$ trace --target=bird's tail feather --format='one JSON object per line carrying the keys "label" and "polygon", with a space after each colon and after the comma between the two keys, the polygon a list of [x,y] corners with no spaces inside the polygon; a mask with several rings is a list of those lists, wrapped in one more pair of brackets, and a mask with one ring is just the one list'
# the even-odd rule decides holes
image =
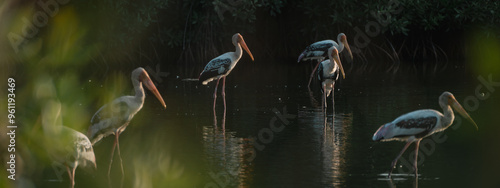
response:
{"label": "bird's tail feather", "polygon": [[303,51],[298,58],[297,63],[299,63],[305,55],[305,51]]}

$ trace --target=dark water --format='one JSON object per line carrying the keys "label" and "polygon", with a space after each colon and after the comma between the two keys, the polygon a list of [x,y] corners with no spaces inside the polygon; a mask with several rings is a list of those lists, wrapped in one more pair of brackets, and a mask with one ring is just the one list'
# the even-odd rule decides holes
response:
{"label": "dark water", "polygon": [[[500,163],[498,116],[499,94],[482,88],[478,94],[491,94],[486,100],[478,100],[477,107],[463,104],[467,96],[475,96],[475,90],[481,83],[476,77],[488,78],[488,74],[478,75],[463,66],[431,67],[415,67],[410,63],[402,64],[396,72],[373,66],[347,66],[347,78],[336,84],[334,112],[329,97],[326,123],[321,109],[313,101],[321,99],[317,83],[313,83],[311,96],[306,87],[310,65],[275,66],[263,71],[264,64],[243,62],[229,75],[226,85],[227,114],[224,121],[222,97],[219,92],[216,110],[218,123],[214,125],[214,115],[212,109],[214,83],[204,86],[171,77],[168,82],[161,83],[158,87],[168,105],[165,111],[149,92],[143,110],[138,113],[119,140],[125,167],[125,187],[360,187],[498,187],[500,183],[498,178]],[[398,116],[417,109],[430,108],[439,110],[438,97],[444,91],[450,91],[468,111],[479,127],[477,132],[469,122],[457,123],[437,139],[428,138],[420,145],[426,149],[419,153],[418,180],[406,165],[400,161],[391,182],[386,176],[391,162],[405,144],[401,142],[388,142],[376,143],[370,139],[379,126],[394,119]],[[112,139],[107,137],[95,149],[99,169],[93,176],[81,170],[77,170],[77,187],[107,187],[106,176]],[[115,158],[112,174],[113,182],[118,185],[120,179],[119,160]],[[415,148],[412,144],[401,159],[412,162],[411,154]],[[46,183],[52,186],[65,186],[66,181],[60,183]],[[500,80],[498,76],[493,75],[493,80]]]}

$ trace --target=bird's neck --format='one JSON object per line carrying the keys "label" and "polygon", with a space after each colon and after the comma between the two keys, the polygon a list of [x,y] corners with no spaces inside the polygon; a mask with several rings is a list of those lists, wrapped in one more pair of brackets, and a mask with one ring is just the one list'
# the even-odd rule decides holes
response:
{"label": "bird's neck", "polygon": [[445,106],[441,106],[443,110],[444,114],[444,118],[442,119],[443,123],[441,124],[445,127],[443,128],[448,128],[453,122],[454,118],[454,114],[451,108],[451,106],[447,105]]}
{"label": "bird's neck", "polygon": [[337,49],[339,53],[343,51],[344,47],[344,45],[339,39],[338,44],[339,42],[339,48]]}
{"label": "bird's neck", "polygon": [[60,113],[61,107],[59,102],[54,100],[48,100],[45,105],[42,111],[41,122],[44,133],[48,135],[53,135],[59,133],[62,126],[62,118],[60,117]]}
{"label": "bird's neck", "polygon": [[327,67],[326,67],[329,74],[333,74],[336,70],[337,72],[337,66],[334,60],[332,59],[330,59],[330,62]]}
{"label": "bird's neck", "polygon": [[235,59],[239,60],[242,56],[242,48],[240,44],[238,43],[236,43],[235,48],[236,48],[235,51]]}
{"label": "bird's neck", "polygon": [[338,45],[338,49],[337,49],[339,53],[343,51],[344,47],[344,45],[341,40],[341,39],[340,35],[337,39]]}
{"label": "bird's neck", "polygon": [[137,101],[142,102],[144,101],[145,97],[144,88],[143,90],[142,82],[137,81],[139,80],[134,80],[133,83],[134,88],[135,92],[135,96],[134,96]]}

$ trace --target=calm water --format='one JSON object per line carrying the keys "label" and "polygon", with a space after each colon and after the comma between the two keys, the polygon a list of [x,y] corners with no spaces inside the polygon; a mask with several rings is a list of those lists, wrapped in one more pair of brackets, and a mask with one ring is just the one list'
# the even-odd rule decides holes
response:
{"label": "calm water", "polygon": [[[415,67],[402,64],[395,73],[376,66],[347,66],[346,79],[336,84],[335,99],[335,111],[331,107],[331,99],[328,100],[329,107],[325,121],[321,108],[316,106],[314,100],[321,100],[317,83],[313,83],[312,94],[308,92],[306,83],[310,69],[308,64],[274,65],[263,71],[264,64],[243,62],[228,77],[226,85],[227,114],[224,121],[222,97],[219,92],[216,110],[217,124],[214,124],[214,115],[212,109],[214,83],[204,86],[171,77],[168,82],[161,83],[158,87],[168,105],[165,111],[149,92],[144,108],[138,113],[120,139],[120,143],[125,169],[125,187],[153,186],[158,187],[394,187],[499,187],[498,174],[500,153],[498,149],[498,105],[500,101],[498,93],[493,93],[488,99],[479,101],[477,110],[469,108],[470,114],[479,126],[479,132],[470,124],[465,122],[446,130],[444,136],[437,141],[431,139],[420,147],[427,147],[426,152],[419,152],[419,175],[417,180],[400,161],[391,182],[386,177],[390,164],[405,144],[401,142],[375,143],[370,139],[379,126],[407,112],[424,108],[439,109],[438,98],[443,91],[451,91],[462,105],[466,96],[475,96],[475,88],[481,84],[476,75],[463,66],[439,66],[435,72],[433,67]],[[113,139],[107,138],[94,148],[98,162],[98,171],[93,175],[81,170],[77,171],[76,185],[82,187],[90,186],[107,187],[106,173],[109,162],[109,152]],[[115,158],[112,177],[116,185],[120,181],[119,160]],[[415,149],[412,144],[401,159],[411,161],[410,153]],[[67,181],[60,183],[47,181],[47,186],[66,186]],[[492,80],[500,80],[495,74]]]}

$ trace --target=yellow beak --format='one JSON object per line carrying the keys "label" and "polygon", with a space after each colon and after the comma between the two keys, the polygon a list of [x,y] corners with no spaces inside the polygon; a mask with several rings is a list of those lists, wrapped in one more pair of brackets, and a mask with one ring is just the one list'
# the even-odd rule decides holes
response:
{"label": "yellow beak", "polygon": [[478,126],[477,125],[474,121],[469,115],[458,102],[458,101],[455,100],[457,99],[453,99],[453,103],[452,101],[451,105],[454,109],[455,110],[462,116],[467,119],[475,126],[476,130],[478,130]]}

